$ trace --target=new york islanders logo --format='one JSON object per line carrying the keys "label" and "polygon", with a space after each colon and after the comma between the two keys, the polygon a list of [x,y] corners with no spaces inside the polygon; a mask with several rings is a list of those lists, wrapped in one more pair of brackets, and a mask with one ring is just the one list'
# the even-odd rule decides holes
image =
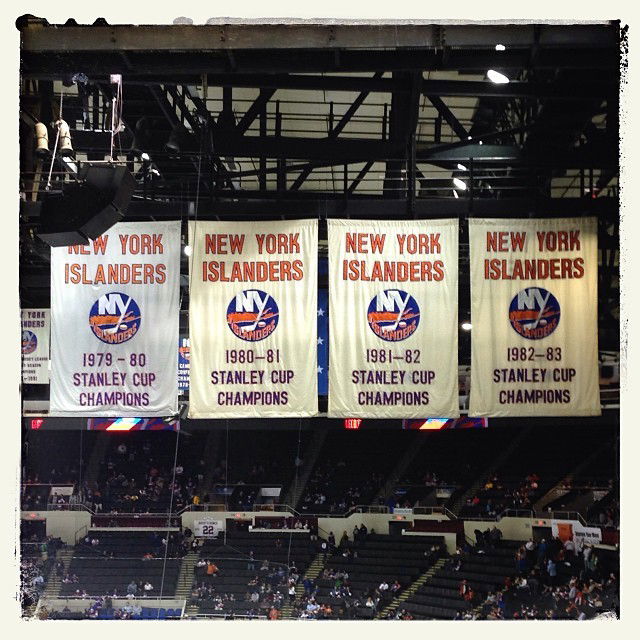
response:
{"label": "new york islanders logo", "polygon": [[371,330],[378,336],[386,341],[395,342],[405,340],[413,334],[418,326],[420,319],[420,310],[416,301],[409,293],[396,289],[389,289],[381,292],[372,299],[368,307],[367,318]]}
{"label": "new york islanders logo", "polygon": [[230,329],[238,338],[251,342],[255,342],[265,339],[276,329],[279,319],[279,311],[277,303],[270,294],[260,290],[250,289],[241,292],[235,295],[230,302],[227,309],[227,322]]}
{"label": "new york islanders logo", "polygon": [[22,333],[22,354],[27,355],[32,353],[36,350],[38,341],[36,335],[32,332],[25,329]]}
{"label": "new york islanders logo", "polygon": [[536,340],[545,338],[555,331],[560,321],[560,305],[552,293],[543,288],[537,287],[528,287],[515,295],[510,304],[509,311],[509,319],[512,327],[521,336],[528,339]]}
{"label": "new york islanders logo", "polygon": [[116,292],[103,294],[92,306],[89,315],[90,328],[96,337],[107,344],[118,344],[126,342],[135,336],[140,327],[141,319],[141,313],[138,305],[134,299],[127,294]]}

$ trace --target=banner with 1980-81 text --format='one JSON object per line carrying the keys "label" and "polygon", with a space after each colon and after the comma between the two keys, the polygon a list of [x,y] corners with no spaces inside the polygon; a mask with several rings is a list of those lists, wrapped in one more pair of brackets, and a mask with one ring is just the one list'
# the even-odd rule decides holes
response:
{"label": "banner with 1980-81 text", "polygon": [[595,218],[559,218],[555,219],[469,219],[471,278],[472,361],[469,415],[498,417],[537,416],[581,416],[600,415],[597,316],[597,226]]}
{"label": "banner with 1980-81 text", "polygon": [[189,418],[302,417],[317,414],[317,220],[266,222],[189,222],[189,241],[192,251],[190,270],[189,332],[191,352]]}
{"label": "banner with 1980-81 text", "polygon": [[173,415],[177,413],[177,396],[176,345],[178,341],[179,307],[180,222],[119,223],[85,246],[58,247],[51,250],[51,357],[52,363],[50,413],[59,416],[73,415],[133,417]]}
{"label": "banner with 1980-81 text", "polygon": [[328,414],[332,417],[398,418],[459,417],[458,378],[458,220],[389,221],[328,220],[329,261],[329,395]]}

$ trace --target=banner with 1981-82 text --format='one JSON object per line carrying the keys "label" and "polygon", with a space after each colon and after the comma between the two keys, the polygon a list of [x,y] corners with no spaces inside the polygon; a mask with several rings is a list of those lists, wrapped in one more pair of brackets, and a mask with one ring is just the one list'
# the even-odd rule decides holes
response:
{"label": "banner with 1981-82 text", "polygon": [[190,270],[189,332],[191,352],[189,418],[303,417],[317,414],[317,220],[267,222],[189,222],[189,241],[192,251]]}
{"label": "banner with 1981-82 text", "polygon": [[167,416],[177,414],[177,395],[176,346],[178,342],[179,312],[180,222],[119,223],[85,246],[58,247],[51,250],[51,356],[52,364],[50,414],[60,416],[78,415],[130,417]]}
{"label": "banner with 1981-82 text", "polygon": [[387,221],[328,220],[329,261],[329,394],[328,413],[331,417],[398,418],[459,417],[458,385],[458,220]]}
{"label": "banner with 1981-82 text", "polygon": [[22,381],[26,384],[49,384],[49,370],[50,318],[50,309],[23,309],[21,313],[22,317],[22,342],[21,346],[22,356]]}
{"label": "banner with 1981-82 text", "polygon": [[597,315],[597,224],[595,218],[559,218],[551,219],[469,219],[471,279],[472,360],[469,415],[497,417],[540,416],[581,416],[600,415]]}

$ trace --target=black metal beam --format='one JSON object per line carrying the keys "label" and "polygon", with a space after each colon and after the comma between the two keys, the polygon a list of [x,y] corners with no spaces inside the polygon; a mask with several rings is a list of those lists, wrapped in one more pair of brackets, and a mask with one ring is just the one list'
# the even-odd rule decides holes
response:
{"label": "black metal beam", "polygon": [[[198,219],[209,219],[223,218],[232,219],[277,219],[281,216],[304,218],[346,217],[407,218],[406,199],[387,200],[370,196],[359,198],[353,196],[346,201],[341,193],[332,198],[307,192],[299,192],[283,198],[281,194],[272,193],[273,197],[258,196],[253,192],[237,191],[230,195],[218,198],[214,204],[203,199],[198,208]],[[616,220],[620,211],[617,198],[600,197],[595,199],[587,198],[530,198],[476,199],[474,203],[474,215],[493,217],[529,217],[533,213],[546,217],[581,216],[594,215]],[[415,203],[415,216],[425,218],[468,217],[468,199],[440,198],[418,199]],[[151,215],[155,219],[179,220],[184,218],[186,204],[146,201],[133,199],[128,208],[126,220],[148,219]],[[29,223],[38,222],[40,214],[41,202],[20,201],[20,217]]]}
{"label": "black metal beam", "polygon": [[[328,134],[327,139],[331,140],[336,139],[353,117],[359,108],[369,95],[370,91],[362,91],[353,102],[339,121]],[[298,190],[313,170],[315,165],[311,164],[304,168],[291,186],[289,190],[294,191]],[[374,81],[382,77],[382,72],[376,72],[373,77]]]}
{"label": "black metal beam", "polygon": [[240,135],[244,134],[255,120],[263,111],[269,101],[277,90],[273,88],[266,89],[261,87],[259,95],[245,113],[236,126],[236,132]]}
{"label": "black metal beam", "polygon": [[362,168],[349,186],[347,190],[347,194],[351,195],[355,190],[374,164],[372,161],[368,161]]}
{"label": "black metal beam", "polygon": [[468,133],[464,127],[454,115],[449,108],[439,96],[433,95],[427,95],[427,97],[442,117],[449,125],[454,132],[459,138],[461,140],[466,140],[468,136]]}
{"label": "black metal beam", "polygon": [[335,50],[367,47],[373,49],[398,48],[433,48],[447,46],[466,48],[493,48],[498,41],[511,48],[529,48],[538,42],[543,46],[576,46],[582,48],[610,47],[618,44],[619,25],[615,23],[572,25],[449,25],[405,23],[381,24],[320,24],[316,23],[276,24],[138,25],[92,25],[83,26],[51,25],[38,19],[30,19],[19,23],[22,45],[25,50],[49,52],[56,51],[172,51],[176,49],[199,52],[203,51],[250,50],[270,48]]}

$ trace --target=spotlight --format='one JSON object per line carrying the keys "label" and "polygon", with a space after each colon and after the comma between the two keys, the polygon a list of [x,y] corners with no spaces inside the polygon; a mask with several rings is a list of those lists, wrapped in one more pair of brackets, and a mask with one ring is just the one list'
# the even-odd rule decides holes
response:
{"label": "spotlight", "polygon": [[466,190],[467,186],[465,182],[459,178],[455,177],[454,179],[453,177],[453,182],[456,188],[462,190]]}
{"label": "spotlight", "polygon": [[487,75],[490,81],[496,84],[505,84],[510,82],[509,78],[503,74],[497,71],[491,69],[487,71]]}
{"label": "spotlight", "polygon": [[456,190],[454,190],[456,189],[452,190],[452,192],[454,196],[454,198],[458,199],[459,197],[459,196]]}
{"label": "spotlight", "polygon": [[505,51],[506,49],[505,45],[501,44],[496,44],[495,49],[497,51]]}
{"label": "spotlight", "polygon": [[468,171],[467,167],[459,163],[458,162],[457,167],[458,169],[462,171]]}
{"label": "spotlight", "polygon": [[38,157],[42,158],[47,157],[50,153],[49,149],[48,136],[48,132],[47,128],[45,124],[41,122],[37,122],[35,125],[36,147],[36,153]]}
{"label": "spotlight", "polygon": [[466,331],[470,331],[472,328],[472,324],[468,321],[466,321],[462,323],[461,328]]}
{"label": "spotlight", "polygon": [[64,120],[60,119],[55,124],[59,131],[58,152],[61,156],[73,156],[74,152],[72,147],[69,126]]}

